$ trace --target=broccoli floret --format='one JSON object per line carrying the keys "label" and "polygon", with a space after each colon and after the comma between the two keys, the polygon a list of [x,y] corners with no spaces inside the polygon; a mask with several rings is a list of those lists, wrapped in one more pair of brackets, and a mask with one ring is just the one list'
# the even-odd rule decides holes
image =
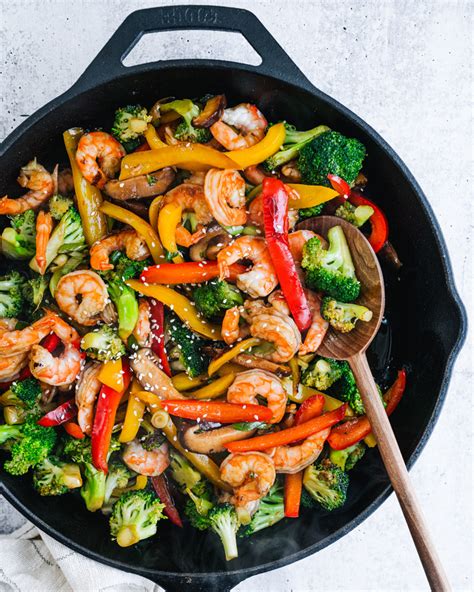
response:
{"label": "broccoli floret", "polygon": [[298,212],[300,221],[301,220],[317,216],[319,216],[322,212],[324,208],[325,204],[323,203],[312,207],[299,209]]}
{"label": "broccoli floret", "polygon": [[170,453],[171,460],[170,467],[173,480],[179,485],[182,491],[190,497],[187,503],[188,509],[191,513],[190,520],[193,521],[193,515],[202,526],[203,522],[198,519],[194,515],[196,513],[200,516],[206,516],[214,504],[213,502],[214,498],[212,486],[199,472],[195,470],[187,460],[173,449]]}
{"label": "broccoli floret", "polygon": [[77,488],[82,486],[82,480],[80,470],[78,465],[64,462],[54,456],[49,456],[35,467],[33,475],[33,483],[34,487],[41,496],[53,496],[65,494],[72,489]]}
{"label": "broccoli floret", "polygon": [[140,443],[143,448],[148,451],[152,451],[161,448],[163,444],[166,440],[166,438],[163,433],[159,430],[154,430],[156,431],[150,433],[145,437],[140,439]]}
{"label": "broccoli floret", "polygon": [[130,152],[139,146],[142,137],[152,119],[147,110],[139,105],[129,105],[116,110],[113,126],[111,131],[118,141],[122,143],[127,152]]}
{"label": "broccoli floret", "polygon": [[344,471],[350,471],[364,455],[366,451],[366,445],[362,442],[361,442],[342,450],[336,450],[330,449],[329,458],[332,463],[340,467]]}
{"label": "broccoli floret", "polygon": [[35,275],[34,277],[27,280],[23,286],[23,294],[28,311],[30,315],[36,312],[42,304],[45,292],[48,286],[48,280],[45,276]]}
{"label": "broccoli floret", "polygon": [[170,317],[168,325],[168,331],[174,346],[169,353],[172,363],[172,367],[176,370],[185,370],[189,376],[195,377],[205,372],[208,364],[208,358],[203,350],[204,340],[196,335],[189,329],[174,315]]}
{"label": "broccoli floret", "polygon": [[331,511],[340,507],[344,504],[346,500],[349,481],[347,474],[339,467],[327,459],[318,464],[312,464],[305,469],[303,479],[303,484],[309,495],[325,509]]}
{"label": "broccoli floret", "polygon": [[367,307],[351,303],[346,303],[340,302],[329,296],[322,298],[321,307],[321,313],[324,319],[328,321],[333,328],[337,331],[344,333],[352,331],[355,327],[358,320],[369,322],[372,318],[372,312]]}
{"label": "broccoli floret", "polygon": [[128,468],[128,467],[118,460],[113,460],[108,467],[108,473],[106,478],[105,487],[104,504],[108,503],[115,489],[124,489],[128,484],[129,480],[133,474]]}
{"label": "broccoli floret", "polygon": [[49,199],[48,205],[51,215],[55,220],[59,221],[74,204],[73,199],[56,194]]}
{"label": "broccoli floret", "polygon": [[10,217],[10,227],[6,227],[3,231],[2,236],[2,253],[7,257],[11,259],[29,259],[35,254],[36,248],[36,222],[34,210],[27,210],[26,212]]}
{"label": "broccoli floret", "polygon": [[116,251],[111,255],[110,260],[114,264],[114,269],[101,274],[107,285],[109,295],[117,310],[118,318],[118,333],[121,339],[126,340],[132,333],[138,319],[138,302],[135,291],[124,283],[127,280],[133,278],[140,274],[143,270],[149,264],[149,260],[141,261],[135,261],[130,259],[122,252]]}
{"label": "broccoli floret", "polygon": [[267,171],[271,172],[295,158],[299,155],[301,149],[315,138],[326,132],[331,128],[321,125],[306,131],[297,131],[295,127],[285,122],[285,129],[286,133],[284,143],[280,150],[275,154],[265,160],[263,166]]}
{"label": "broccoli floret", "polygon": [[0,444],[7,443],[11,457],[4,465],[4,469],[9,473],[13,475],[22,475],[28,472],[29,469],[34,467],[47,457],[52,450],[56,442],[56,433],[54,429],[50,427],[46,428],[37,424],[40,415],[32,413],[26,415],[24,424],[14,426],[4,425],[0,426]]}
{"label": "broccoli floret", "polygon": [[365,147],[359,140],[347,137],[336,131],[327,131],[302,147],[300,151],[297,164],[302,176],[302,182],[317,185],[330,186],[327,176],[332,173],[342,178],[350,185],[352,185],[361,169],[366,153]]}
{"label": "broccoli floret", "polygon": [[178,453],[175,449],[170,449],[170,469],[173,480],[180,486],[182,490],[191,489],[201,481],[202,477],[200,473],[189,463],[185,457]]}
{"label": "broccoli floret", "polygon": [[88,356],[92,358],[103,362],[118,359],[125,355],[125,347],[123,342],[112,327],[107,325],[103,325],[98,329],[83,335],[81,342],[81,349],[85,351]]}
{"label": "broccoli floret", "polygon": [[86,252],[72,252],[64,263],[55,268],[52,268],[53,273],[49,282],[49,288],[52,295],[54,296],[56,288],[58,284],[60,279],[65,275],[75,270],[84,260],[86,256]]}
{"label": "broccoli floret", "polygon": [[[52,232],[46,248],[46,266],[47,268],[59,253],[68,253],[76,251],[80,251],[86,248],[85,240],[81,218],[76,208],[71,207],[63,216]],[[29,265],[32,270],[39,273],[39,269],[34,256]]]}
{"label": "broccoli floret", "polygon": [[328,391],[330,395],[343,401],[347,402],[356,414],[360,415],[365,413],[364,405],[353,374],[347,361],[338,361],[337,363],[340,369],[341,375],[330,387]]}
{"label": "broccoli floret", "polygon": [[195,128],[192,124],[192,120],[199,115],[200,111],[199,106],[188,99],[174,101],[160,105],[160,112],[165,113],[170,111],[174,111],[180,115],[184,120],[178,124],[174,135],[177,140],[196,143],[204,143],[210,141],[212,136],[208,128]]}
{"label": "broccoli floret", "polygon": [[276,481],[266,496],[262,499],[256,512],[253,516],[249,524],[242,527],[239,535],[244,537],[249,536],[263,529],[271,526],[283,519],[285,515],[284,508],[284,493],[282,484],[278,481]]}
{"label": "broccoli floret", "polygon": [[42,393],[39,381],[32,377],[23,380],[13,382],[8,390],[0,396],[0,403],[3,405],[12,405],[17,406],[31,410],[36,408]]}
{"label": "broccoli floret", "polygon": [[320,357],[313,360],[303,372],[301,377],[301,381],[305,386],[309,386],[321,391],[325,391],[342,376],[342,370],[340,362],[327,358]]}
{"label": "broccoli floret", "polygon": [[346,200],[343,205],[339,206],[336,210],[335,215],[341,218],[346,220],[358,228],[364,225],[370,218],[374,214],[374,210],[371,206],[365,205],[358,206],[356,207]]}
{"label": "broccoli floret", "polygon": [[240,290],[223,280],[216,279],[206,283],[196,288],[193,295],[195,304],[198,309],[206,318],[210,319],[222,316],[223,312],[235,306],[243,305],[243,298]]}
{"label": "broccoli floret", "polygon": [[22,311],[24,303],[23,289],[25,282],[25,280],[21,274],[16,271],[12,271],[7,275],[0,277],[0,318],[11,318],[18,317]]}
{"label": "broccoli floret", "polygon": [[141,540],[148,538],[156,534],[157,528],[157,522],[165,517],[163,513],[164,505],[160,502],[159,498],[150,491],[142,490],[137,490],[125,493],[114,503],[109,521],[111,536],[122,547],[127,547],[137,543]]}
{"label": "broccoli floret", "polygon": [[224,549],[226,560],[228,561],[234,558],[238,557],[238,553],[236,535],[240,525],[235,509],[231,504],[225,503],[214,506],[210,511],[208,515],[210,523],[210,529],[214,531],[220,538]]}
{"label": "broccoli floret", "polygon": [[343,230],[340,226],[334,226],[328,230],[329,249],[325,250],[322,246],[321,240],[315,236],[305,243],[303,250],[302,266],[306,272],[306,283],[312,290],[325,292],[336,299],[343,302],[351,302],[357,299],[360,293],[360,283],[356,277],[351,255]]}
{"label": "broccoli floret", "polygon": [[198,530],[202,531],[208,529],[210,526],[209,512],[206,514],[199,512],[198,508],[192,499],[188,499],[186,503],[184,508],[184,512],[186,516],[189,520],[191,525]]}

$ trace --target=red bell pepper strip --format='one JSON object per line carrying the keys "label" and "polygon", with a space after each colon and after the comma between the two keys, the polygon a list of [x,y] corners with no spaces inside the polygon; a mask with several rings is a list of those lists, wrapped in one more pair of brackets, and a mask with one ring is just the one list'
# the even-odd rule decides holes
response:
{"label": "red bell pepper strip", "polygon": [[[160,264],[148,267],[141,274],[140,279],[143,283],[176,284],[198,283],[210,280],[219,277],[219,270],[217,261],[201,261],[202,262],[166,263]],[[227,279],[231,281],[235,281],[238,275],[246,272],[246,267],[239,264],[232,264],[230,267],[230,275]]]}
{"label": "red bell pepper strip", "polygon": [[298,425],[316,417],[322,414],[325,401],[323,394],[315,394],[304,401],[300,406],[297,411],[295,415],[295,425]]}
{"label": "red bell pepper strip", "polygon": [[351,192],[350,186],[345,180],[338,176],[333,174],[328,174],[327,177],[333,189],[339,193],[343,197],[346,199],[350,196]]}
{"label": "red bell pepper strip", "polygon": [[214,401],[204,401],[198,400],[185,399],[181,400],[165,400],[161,402],[162,408],[172,415],[187,419],[206,421],[213,421],[222,423],[252,422],[257,421],[266,422],[271,420],[272,416],[272,411],[267,407],[259,405],[247,404],[237,404]]}
{"label": "red bell pepper strip", "polygon": [[158,356],[162,370],[170,377],[172,375],[165,346],[164,331],[164,307],[163,303],[152,298],[148,299],[150,306],[151,335],[152,333],[151,347],[152,351]]}
{"label": "red bell pepper strip", "polygon": [[[371,433],[371,425],[366,415],[350,419],[332,429],[328,438],[329,445],[335,450],[342,450],[356,444]],[[403,369],[398,372],[397,379],[383,396],[386,406],[386,412],[388,416],[394,411],[401,399],[405,389],[406,383],[406,371]]]}
{"label": "red bell pepper strip", "polygon": [[83,432],[78,424],[74,422],[70,421],[67,421],[63,426],[66,432],[72,437],[76,439],[83,439],[85,436],[84,432]]}
{"label": "red bell pepper strip", "polygon": [[151,477],[153,487],[160,500],[165,505],[164,511],[165,515],[169,518],[171,522],[177,526],[182,528],[183,526],[181,519],[170,492],[168,486],[165,475]]}
{"label": "red bell pepper strip", "polygon": [[[41,346],[48,350],[51,353],[60,345],[60,340],[58,336],[53,333],[42,339]],[[20,373],[18,380],[23,380],[27,378],[31,377],[31,371],[27,365]]]}
{"label": "red bell pepper strip", "polygon": [[114,424],[117,410],[123,395],[127,389],[131,380],[131,370],[126,362],[122,360],[124,386],[121,391],[117,391],[104,384],[100,390],[97,402],[91,438],[91,449],[93,465],[97,469],[106,473],[108,472],[107,459]]}
{"label": "red bell pepper strip", "polygon": [[297,426],[245,440],[230,442],[224,446],[231,452],[241,452],[266,450],[278,446],[290,444],[306,438],[314,434],[330,427],[342,420],[346,412],[347,404],[345,404],[333,411],[329,412]]}
{"label": "red bell pepper strip", "polygon": [[45,427],[54,427],[66,423],[75,417],[78,411],[76,405],[74,397],[50,411],[37,421],[38,425]]}
{"label": "red bell pepper strip", "polygon": [[381,209],[371,201],[359,194],[354,192],[352,192],[349,198],[349,202],[355,206],[367,205],[373,208],[374,212],[372,216],[370,217],[369,222],[371,226],[371,232],[367,239],[376,253],[383,247],[388,238],[389,228],[387,218]]}
{"label": "red bell pepper strip", "polygon": [[301,332],[309,328],[312,316],[306,297],[297,272],[296,266],[289,247],[288,234],[288,193],[283,183],[278,179],[271,177],[267,177],[263,180],[262,191],[265,235],[268,249],[283,293],[296,324]]}

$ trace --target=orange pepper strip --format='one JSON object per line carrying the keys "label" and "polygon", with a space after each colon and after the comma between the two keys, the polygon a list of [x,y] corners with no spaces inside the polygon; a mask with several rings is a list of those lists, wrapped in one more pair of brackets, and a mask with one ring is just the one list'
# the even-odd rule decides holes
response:
{"label": "orange pepper strip", "polygon": [[63,426],[66,432],[72,437],[76,439],[82,439],[86,436],[85,435],[78,424],[74,422],[70,421],[65,423],[64,422]]}
{"label": "orange pepper strip", "polygon": [[266,135],[260,142],[249,148],[227,152],[226,155],[235,162],[239,166],[234,168],[244,169],[252,165],[259,164],[277,152],[284,143],[286,134],[284,124],[278,123],[269,128]]}
{"label": "orange pepper strip", "polygon": [[298,518],[300,505],[303,482],[303,470],[293,474],[285,474],[284,495],[284,507],[285,517],[294,518]]}
{"label": "orange pepper strip", "polygon": [[293,184],[289,183],[288,186],[295,190],[299,194],[299,199],[293,199],[291,195],[290,196],[288,205],[289,209],[297,209],[308,208],[316,206],[331,200],[339,195],[336,191],[328,187],[315,185]]}
{"label": "orange pepper strip", "polygon": [[165,400],[161,402],[161,406],[170,414],[183,418],[188,419],[208,421],[216,421],[222,423],[230,423],[254,421],[268,422],[272,416],[272,411],[267,407],[261,405],[247,404],[236,404],[224,402],[192,400],[188,400]]}
{"label": "orange pepper strip", "polygon": [[[200,262],[186,262],[178,264],[168,263],[164,263],[149,267],[144,270],[140,276],[140,280],[145,283],[158,284],[176,284],[199,283],[204,282],[219,277],[219,269],[217,261],[202,261]],[[235,263],[229,266],[230,274],[226,279],[232,282],[236,281],[238,275],[245,273],[247,268],[241,264]]]}
{"label": "orange pepper strip", "polygon": [[122,365],[122,361],[120,357],[119,359],[115,360],[111,360],[104,363],[101,368],[99,373],[98,378],[101,383],[106,385],[116,391],[122,391],[124,387],[124,383]]}

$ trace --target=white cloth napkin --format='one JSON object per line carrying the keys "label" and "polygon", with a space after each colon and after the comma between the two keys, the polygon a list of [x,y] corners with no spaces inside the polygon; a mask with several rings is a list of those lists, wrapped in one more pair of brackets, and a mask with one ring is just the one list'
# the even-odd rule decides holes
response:
{"label": "white cloth napkin", "polygon": [[11,534],[0,536],[0,592],[162,592],[162,588],[147,579],[100,564],[69,549],[39,530],[29,522]]}

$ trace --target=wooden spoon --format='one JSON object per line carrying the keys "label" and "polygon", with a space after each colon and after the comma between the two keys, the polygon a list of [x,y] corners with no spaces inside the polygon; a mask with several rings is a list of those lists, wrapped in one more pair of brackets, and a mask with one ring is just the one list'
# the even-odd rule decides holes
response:
{"label": "wooden spoon", "polygon": [[407,469],[387,415],[382,403],[366,357],[366,351],[378,331],[384,313],[385,297],[383,275],[376,255],[364,235],[349,222],[334,216],[321,216],[309,220],[298,225],[298,229],[310,229],[326,239],[328,230],[334,226],[341,226],[348,242],[356,272],[357,277],[361,283],[361,293],[357,303],[367,307],[374,313],[370,322],[359,321],[352,332],[344,334],[330,329],[318,350],[318,354],[335,359],[348,361],[354,374],[374,434],[377,440],[382,459],[403,512],[431,588],[436,591],[449,591],[450,586],[430,536],[418,501],[409,477]]}

